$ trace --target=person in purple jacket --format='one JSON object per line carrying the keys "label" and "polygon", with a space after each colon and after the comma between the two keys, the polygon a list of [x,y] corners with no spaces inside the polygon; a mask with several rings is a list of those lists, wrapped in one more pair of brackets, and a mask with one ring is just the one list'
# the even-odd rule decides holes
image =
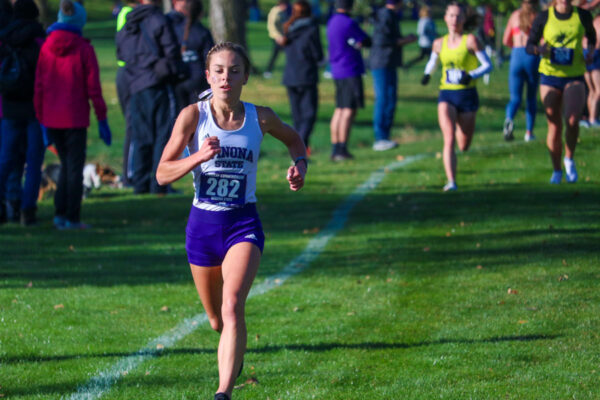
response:
{"label": "person in purple jacket", "polygon": [[353,158],[346,148],[352,125],[357,109],[364,107],[364,94],[362,76],[365,72],[361,49],[371,45],[371,39],[349,15],[353,5],[353,0],[335,0],[336,13],[332,16],[327,25],[327,37],[329,45],[329,59],[336,90],[336,107],[330,125],[332,148],[331,160],[336,161],[342,161]]}

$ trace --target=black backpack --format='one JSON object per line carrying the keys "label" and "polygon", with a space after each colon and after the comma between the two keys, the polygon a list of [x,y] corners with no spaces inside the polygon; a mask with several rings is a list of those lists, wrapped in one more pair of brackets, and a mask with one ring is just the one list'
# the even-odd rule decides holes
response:
{"label": "black backpack", "polygon": [[0,93],[5,94],[17,90],[22,82],[25,68],[25,63],[22,57],[20,57],[19,52],[7,44],[2,44],[0,47]]}

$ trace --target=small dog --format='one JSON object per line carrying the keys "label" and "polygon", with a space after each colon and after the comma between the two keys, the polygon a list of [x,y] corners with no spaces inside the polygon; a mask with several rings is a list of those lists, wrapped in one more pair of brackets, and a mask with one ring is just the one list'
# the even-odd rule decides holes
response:
{"label": "small dog", "polygon": [[42,172],[39,192],[38,197],[38,201],[41,201],[46,195],[50,196],[56,191],[60,173],[61,168],[60,164],[50,164],[43,168]]}
{"label": "small dog", "polygon": [[[121,188],[123,187],[120,175],[116,174],[113,169],[106,165],[101,164],[85,164],[83,172],[83,198],[88,197],[93,189],[99,189],[103,184],[115,188]],[[61,168],[61,164],[49,164],[42,170],[42,178],[38,198],[38,202],[45,197],[53,194],[56,190],[59,178]]]}

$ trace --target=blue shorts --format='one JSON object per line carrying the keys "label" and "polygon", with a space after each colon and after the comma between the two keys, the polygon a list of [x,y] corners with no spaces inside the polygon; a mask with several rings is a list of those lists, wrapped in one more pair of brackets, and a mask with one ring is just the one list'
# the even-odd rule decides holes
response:
{"label": "blue shorts", "polygon": [[209,267],[221,265],[228,250],[237,243],[248,242],[255,244],[262,253],[265,239],[261,223],[254,203],[250,203],[242,208],[225,211],[208,211],[192,206],[186,229],[186,249],[189,263],[198,266]]}
{"label": "blue shorts", "polygon": [[[593,55],[592,63],[586,66],[587,71],[599,70],[600,68],[600,50],[596,49],[595,48]],[[583,50],[584,58],[587,58],[587,54],[590,52],[586,49]]]}
{"label": "blue shorts", "polygon": [[540,85],[544,85],[552,87],[562,91],[568,84],[572,82],[576,82],[580,81],[585,83],[584,76],[570,77],[558,77],[540,74]]}
{"label": "blue shorts", "polygon": [[438,103],[446,102],[455,107],[458,113],[476,112],[479,107],[479,100],[476,88],[467,88],[469,89],[451,90],[447,90],[443,89],[439,91]]}

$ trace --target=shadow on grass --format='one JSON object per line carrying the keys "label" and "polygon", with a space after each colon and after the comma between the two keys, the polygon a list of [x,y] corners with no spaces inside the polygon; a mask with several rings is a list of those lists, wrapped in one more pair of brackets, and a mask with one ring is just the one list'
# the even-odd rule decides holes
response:
{"label": "shadow on grass", "polygon": [[[352,211],[349,221],[338,235],[350,245],[328,246],[322,256],[323,267],[318,270],[319,274],[361,274],[374,268],[372,260],[379,262],[376,268],[386,269],[389,264],[399,262],[416,271],[416,265],[422,275],[449,269],[472,268],[474,263],[487,266],[518,267],[520,260],[547,263],[551,256],[596,257],[600,230],[595,222],[600,216],[600,188],[590,185],[572,186],[567,190],[516,185],[504,185],[497,188],[462,189],[454,194],[428,190],[391,193],[389,187],[367,196]],[[163,198],[131,196],[108,201],[98,200],[88,208],[93,229],[79,232],[57,232],[48,224],[34,230],[4,227],[0,232],[0,288],[23,288],[32,281],[35,288],[87,285],[101,286],[183,282],[191,281],[185,251],[185,227],[191,201],[185,195]],[[290,210],[298,207],[297,197],[268,190],[261,195],[260,213],[268,237],[286,238],[287,245],[268,246],[258,278],[269,276],[285,266],[314,234],[325,227],[343,197],[335,193],[315,193],[307,201],[307,206],[290,215]],[[402,231],[417,228],[419,235],[402,236]]]}
{"label": "shadow on grass", "polygon": [[[477,339],[443,339],[410,343],[365,342],[361,343],[330,343],[308,344],[278,345],[259,347],[249,347],[246,353],[254,353],[258,354],[279,352],[285,350],[307,352],[323,352],[341,349],[356,350],[373,350],[406,349],[449,344],[468,345],[511,342],[527,342],[559,339],[562,335],[542,334],[532,334],[528,335],[505,336]],[[97,354],[89,354],[42,356],[31,355],[0,357],[0,363],[8,365],[29,362],[33,363],[48,362],[57,362],[78,359],[108,358],[144,356],[160,357],[176,355],[211,354],[217,353],[217,349],[180,348],[159,350],[150,349],[132,353],[120,352],[113,352]]]}

